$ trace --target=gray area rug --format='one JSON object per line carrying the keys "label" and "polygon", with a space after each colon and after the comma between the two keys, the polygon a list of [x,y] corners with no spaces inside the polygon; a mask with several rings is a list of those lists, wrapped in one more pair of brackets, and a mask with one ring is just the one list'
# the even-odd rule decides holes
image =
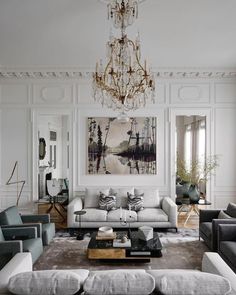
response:
{"label": "gray area rug", "polygon": [[200,269],[202,257],[205,251],[209,251],[207,247],[203,242],[198,240],[198,230],[184,229],[180,229],[178,233],[170,232],[160,232],[159,234],[163,247],[162,254],[164,255],[160,258],[151,258],[150,263],[139,263],[132,261],[125,263],[116,263],[87,260],[86,251],[89,240],[89,234],[85,236],[84,240],[79,241],[74,237],[70,237],[65,234],[57,235],[49,246],[45,247],[44,252],[34,266],[34,270],[57,269],[70,269],[83,268],[93,270],[115,269],[120,268],[162,269],[166,268],[179,269]]}

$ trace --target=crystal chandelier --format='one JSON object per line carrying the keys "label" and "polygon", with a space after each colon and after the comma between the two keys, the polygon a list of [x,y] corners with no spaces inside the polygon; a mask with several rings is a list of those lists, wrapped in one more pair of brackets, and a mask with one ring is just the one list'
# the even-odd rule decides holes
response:
{"label": "crystal chandelier", "polygon": [[146,105],[146,101],[150,98],[154,101],[155,87],[154,78],[147,66],[146,59],[143,66],[141,62],[140,41],[139,34],[134,42],[130,39],[129,39],[125,31],[126,27],[132,24],[138,16],[138,2],[142,1],[126,0],[110,0],[107,6],[108,8],[108,16],[115,28],[119,28],[121,32],[120,37],[117,38],[110,35],[110,39],[107,43],[107,62],[104,67],[102,61],[96,64],[96,70],[93,76],[93,93],[95,100],[106,106],[115,110],[120,110],[124,115],[124,111],[135,110]]}

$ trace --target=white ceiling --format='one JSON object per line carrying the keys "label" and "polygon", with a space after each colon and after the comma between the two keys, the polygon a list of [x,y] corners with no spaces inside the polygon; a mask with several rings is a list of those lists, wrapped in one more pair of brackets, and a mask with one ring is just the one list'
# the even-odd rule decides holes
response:
{"label": "white ceiling", "polygon": [[[107,14],[106,5],[96,0],[0,0],[0,66],[66,66],[93,67],[98,59],[104,56],[105,50],[105,43],[108,39],[110,25],[106,18]],[[148,0],[139,5],[139,18],[128,31],[128,35],[133,38],[138,31],[141,33],[142,55],[155,67],[212,67],[217,68],[236,67],[236,0]]]}

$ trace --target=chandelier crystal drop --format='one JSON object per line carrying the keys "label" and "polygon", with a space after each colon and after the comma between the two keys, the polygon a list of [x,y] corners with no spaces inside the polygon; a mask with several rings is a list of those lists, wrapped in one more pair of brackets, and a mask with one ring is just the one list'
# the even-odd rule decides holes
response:
{"label": "chandelier crystal drop", "polygon": [[134,19],[138,16],[138,6],[137,1],[131,0],[112,0],[110,4],[108,4],[108,17],[113,19],[113,23],[116,28],[120,28],[122,34],[118,38],[111,36],[109,41],[107,43],[107,62],[104,67],[102,61],[96,64],[96,70],[93,76],[93,92],[95,100],[106,106],[115,110],[121,110],[121,112],[132,110],[135,110],[146,105],[146,101],[151,97],[152,101],[154,101],[155,88],[154,78],[147,66],[146,59],[143,66],[141,62],[140,41],[139,34],[135,41],[130,40],[125,32],[125,28],[133,23]]}

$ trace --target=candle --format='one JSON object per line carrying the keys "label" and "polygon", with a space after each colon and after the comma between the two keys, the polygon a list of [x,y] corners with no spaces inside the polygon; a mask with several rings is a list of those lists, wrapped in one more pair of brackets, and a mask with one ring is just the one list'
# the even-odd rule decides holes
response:
{"label": "candle", "polygon": [[131,220],[131,205],[129,203],[129,216]]}
{"label": "candle", "polygon": [[122,207],[120,207],[120,220],[122,220]]}
{"label": "candle", "polygon": [[124,222],[126,222],[126,210],[124,213]]}

